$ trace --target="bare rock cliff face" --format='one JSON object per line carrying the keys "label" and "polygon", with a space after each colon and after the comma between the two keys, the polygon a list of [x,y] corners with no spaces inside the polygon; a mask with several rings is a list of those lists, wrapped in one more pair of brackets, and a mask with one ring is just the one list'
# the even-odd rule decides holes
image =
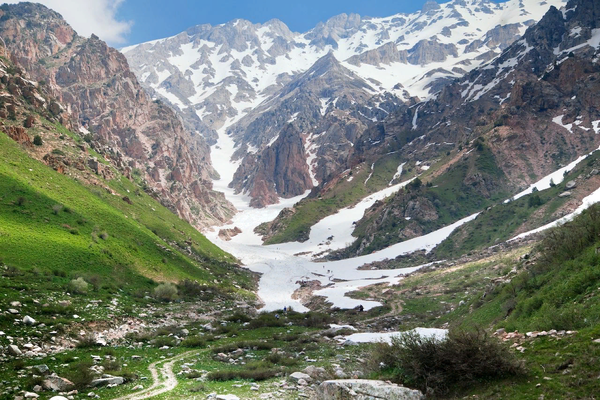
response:
{"label": "bare rock cliff face", "polygon": [[171,110],[161,102],[153,102],[140,86],[123,55],[93,35],[90,39],[79,37],[60,15],[38,4],[22,3],[17,5],[5,5],[0,8],[0,36],[4,39],[15,63],[21,64],[35,80],[45,82],[59,102],[55,107],[57,113],[64,113],[63,123],[73,130],[85,133],[89,130],[93,147],[98,151],[109,156],[112,162],[127,176],[135,172],[145,180],[149,191],[171,210],[197,227],[226,221],[233,213],[233,206],[227,202],[222,194],[213,191],[210,179],[214,172],[211,166],[208,146],[200,136],[190,134]]}

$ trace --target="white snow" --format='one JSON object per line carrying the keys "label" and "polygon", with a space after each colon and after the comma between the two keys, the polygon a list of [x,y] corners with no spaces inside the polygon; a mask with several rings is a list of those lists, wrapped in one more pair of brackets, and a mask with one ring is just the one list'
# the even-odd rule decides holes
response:
{"label": "white snow", "polygon": [[593,121],[592,124],[593,129],[596,134],[600,134],[600,120],[596,120],[598,121]]}
{"label": "white snow", "polygon": [[581,205],[573,212],[559,219],[536,229],[520,234],[509,240],[512,241],[529,236],[536,233],[561,225],[567,222],[572,221],[575,217],[594,204],[600,202],[600,189],[597,189],[589,195],[584,198]]}
{"label": "white snow", "polygon": [[357,333],[342,337],[338,340],[342,342],[346,340],[350,340],[356,343],[372,343],[383,342],[391,344],[392,338],[407,333],[416,333],[427,338],[431,337],[438,340],[444,340],[447,336],[448,331],[446,329],[428,328],[416,328],[408,331],[398,332],[369,332]]}
{"label": "white snow", "polygon": [[552,122],[559,125],[564,128],[573,133],[573,123],[564,125],[562,122],[564,115],[560,115],[552,119]]}
{"label": "white snow", "polygon": [[405,162],[398,166],[397,171],[394,175],[392,179],[389,183],[388,186],[391,186],[393,182],[400,178],[402,174],[404,165],[407,163]]}
{"label": "white snow", "polygon": [[557,170],[529,186],[530,187],[514,196],[511,200],[516,200],[524,196],[532,193],[534,189],[541,191],[550,188],[550,183],[559,184],[564,180],[564,174],[569,171],[573,169],[578,163],[585,159],[589,155],[585,155],[580,157],[566,166]]}

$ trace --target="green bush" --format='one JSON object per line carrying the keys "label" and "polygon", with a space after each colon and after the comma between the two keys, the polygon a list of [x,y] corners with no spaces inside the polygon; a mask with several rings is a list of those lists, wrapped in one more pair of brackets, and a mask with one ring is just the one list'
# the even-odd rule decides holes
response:
{"label": "green bush", "polygon": [[89,284],[81,277],[79,277],[79,278],[71,280],[69,284],[69,288],[71,292],[78,294],[85,294],[87,293]]}
{"label": "green bush", "polygon": [[406,333],[393,337],[391,345],[380,343],[375,346],[372,357],[377,366],[383,365],[383,369],[392,374],[394,379],[408,386],[417,388],[425,392],[438,396],[445,396],[454,388],[466,387],[476,381],[494,379],[524,374],[525,370],[521,364],[505,345],[483,331],[468,332],[451,330],[446,340],[438,340],[434,338],[424,337],[414,333]]}
{"label": "green bush", "polygon": [[42,146],[43,144],[43,140],[40,135],[35,135],[34,137],[33,144],[37,146]]}
{"label": "green bush", "polygon": [[187,347],[195,348],[196,347],[205,347],[206,345],[206,340],[204,337],[200,336],[190,336],[183,340],[181,344],[182,346]]}
{"label": "green bush", "polygon": [[158,301],[168,302],[173,301],[177,298],[178,292],[177,288],[174,284],[170,283],[164,283],[157,286],[154,290],[154,296]]}

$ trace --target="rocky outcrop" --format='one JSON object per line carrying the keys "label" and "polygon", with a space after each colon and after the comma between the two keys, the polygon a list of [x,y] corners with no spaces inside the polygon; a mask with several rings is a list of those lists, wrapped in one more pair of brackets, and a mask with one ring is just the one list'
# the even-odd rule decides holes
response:
{"label": "rocky outcrop", "polygon": [[221,194],[212,191],[211,178],[214,174],[211,166],[208,146],[200,135],[189,133],[169,108],[159,102],[152,101],[139,85],[124,56],[94,36],[89,39],[79,37],[58,14],[38,4],[22,3],[17,5],[5,5],[0,8],[0,35],[5,41],[14,61],[25,68],[34,80],[43,81],[57,101],[48,106],[50,111],[61,116],[61,122],[75,131],[89,132],[94,149],[108,158],[113,166],[125,173],[127,167],[137,170],[146,183],[149,192],[174,212],[198,227],[225,221],[232,215],[232,207]]}
{"label": "rocky outcrop", "polygon": [[319,399],[326,400],[344,399],[363,400],[374,400],[378,399],[397,400],[421,400],[426,398],[420,391],[407,388],[382,381],[361,379],[343,379],[341,380],[331,380],[323,382],[319,386],[317,390]]}
{"label": "rocky outcrop", "polygon": [[237,192],[247,192],[252,198],[250,205],[254,207],[261,207],[278,202],[278,195],[287,198],[294,197],[302,194],[313,186],[309,172],[303,142],[299,131],[291,124],[282,130],[279,136],[272,145],[267,147],[259,155],[247,158],[245,163],[236,172],[233,182],[233,186]]}

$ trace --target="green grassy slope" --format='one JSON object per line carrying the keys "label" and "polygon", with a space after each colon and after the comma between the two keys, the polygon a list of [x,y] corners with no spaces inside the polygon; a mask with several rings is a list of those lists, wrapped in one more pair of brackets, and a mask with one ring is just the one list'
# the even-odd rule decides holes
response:
{"label": "green grassy slope", "polygon": [[[211,243],[193,228],[138,189],[127,178],[119,177],[109,183],[114,193],[98,186],[85,186],[29,157],[23,149],[4,134],[0,134],[0,254],[4,263],[22,269],[36,268],[47,271],[62,271],[70,274],[91,273],[113,280],[135,285],[150,278],[161,281],[177,281],[189,279],[212,283],[216,280],[227,286],[235,284],[248,288],[252,287],[250,275],[234,266],[234,259]],[[128,197],[132,204],[123,200],[124,195]]]}

